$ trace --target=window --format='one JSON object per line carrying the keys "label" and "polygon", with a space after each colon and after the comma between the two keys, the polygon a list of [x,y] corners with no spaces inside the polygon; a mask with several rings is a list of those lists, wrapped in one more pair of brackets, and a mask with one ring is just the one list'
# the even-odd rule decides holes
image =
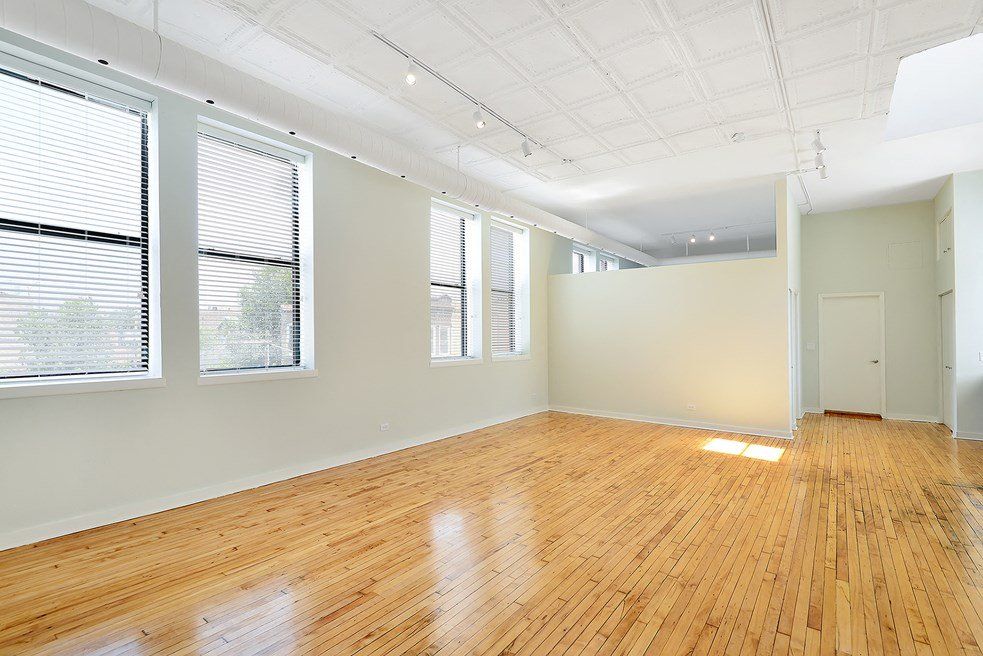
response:
{"label": "window", "polygon": [[619,267],[617,258],[603,254],[598,254],[597,263],[597,271],[606,271],[617,270]]}
{"label": "window", "polygon": [[585,273],[586,254],[575,249],[572,253],[572,273]]}
{"label": "window", "polygon": [[430,231],[430,284],[431,360],[480,358],[479,311],[475,299],[479,298],[477,264],[480,260],[477,250],[477,216],[434,200],[431,206]]}
{"label": "window", "polygon": [[305,325],[310,315],[305,288],[307,284],[302,194],[305,157],[203,124],[198,133],[198,248],[200,369],[202,374],[313,368]]}
{"label": "window", "polygon": [[572,273],[580,273],[591,272],[595,270],[595,259],[591,250],[587,247],[574,242],[572,254]]}
{"label": "window", "polygon": [[157,373],[157,359],[152,346],[152,302],[148,122],[150,103],[39,67],[40,77],[0,69],[0,382],[11,385],[142,377]]}
{"label": "window", "polygon": [[490,265],[491,325],[492,357],[528,354],[528,230],[502,222],[493,221],[490,230]]}

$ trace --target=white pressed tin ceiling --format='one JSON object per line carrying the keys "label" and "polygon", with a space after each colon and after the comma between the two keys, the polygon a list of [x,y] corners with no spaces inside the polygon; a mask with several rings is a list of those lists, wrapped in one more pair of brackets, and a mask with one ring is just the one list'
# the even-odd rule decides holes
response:
{"label": "white pressed tin ceiling", "polygon": [[[894,176],[889,162],[875,153],[901,57],[969,35],[981,25],[982,0],[160,0],[160,31],[164,35],[404,141],[447,164],[575,222],[592,215],[591,229],[636,246],[661,232],[655,210],[665,198],[744,186],[768,176],[812,165],[809,144],[814,129],[856,140],[856,144],[827,139],[831,179],[821,182],[808,176],[795,189],[807,209],[824,210],[860,203],[885,190],[927,193],[924,181]],[[473,106],[425,73],[413,88],[402,83],[407,61],[371,35],[375,30],[470,93],[547,148],[522,158],[519,136],[491,118],[484,130],[476,130],[471,118]],[[880,170],[864,193],[837,181],[838,154],[857,144],[850,155]],[[152,0],[92,0],[94,4],[149,28],[152,23]],[[722,225],[736,218],[733,203],[720,207]],[[744,143],[731,144],[734,133],[744,133]],[[943,174],[935,168],[922,172],[930,178]]]}

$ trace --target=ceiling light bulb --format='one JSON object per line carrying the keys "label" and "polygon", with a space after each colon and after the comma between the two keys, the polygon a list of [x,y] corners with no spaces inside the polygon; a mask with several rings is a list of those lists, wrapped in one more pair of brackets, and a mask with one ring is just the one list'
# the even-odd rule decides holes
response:
{"label": "ceiling light bulb", "polygon": [[689,242],[692,243],[696,243],[697,241],[697,239],[695,235],[691,235],[690,239],[689,237]]}
{"label": "ceiling light bulb", "polygon": [[712,232],[710,232],[708,238],[710,242],[715,241],[715,234]]}
{"label": "ceiling light bulb", "polygon": [[818,168],[821,180],[825,180],[829,178],[828,168],[824,165]]}
{"label": "ceiling light bulb", "polygon": [[418,76],[418,70],[416,64],[411,59],[405,76],[405,80],[406,84],[412,86],[417,82]]}
{"label": "ceiling light bulb", "polygon": [[480,107],[475,110],[473,114],[473,118],[476,126],[479,130],[486,126],[486,122],[481,111]]}
{"label": "ceiling light bulb", "polygon": [[521,144],[521,148],[523,155],[523,157],[527,157],[531,155],[532,151],[530,143],[528,139],[529,138],[525,138]]}

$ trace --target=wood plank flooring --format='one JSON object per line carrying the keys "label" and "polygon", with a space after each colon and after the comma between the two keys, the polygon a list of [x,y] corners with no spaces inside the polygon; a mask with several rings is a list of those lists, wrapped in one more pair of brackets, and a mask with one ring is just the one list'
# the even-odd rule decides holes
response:
{"label": "wood plank flooring", "polygon": [[983,444],[951,440],[936,425],[809,415],[792,442],[548,412],[458,437],[148,517],[0,553],[0,654],[431,654],[592,654],[854,654],[981,655],[983,631]]}

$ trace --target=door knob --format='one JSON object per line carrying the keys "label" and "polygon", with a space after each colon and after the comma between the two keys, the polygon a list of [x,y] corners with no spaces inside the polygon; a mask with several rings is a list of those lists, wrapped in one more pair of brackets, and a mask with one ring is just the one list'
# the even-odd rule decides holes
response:
{"label": "door knob", "polygon": [[869,362],[875,364],[879,363],[879,360],[874,359],[876,360],[872,360]]}

